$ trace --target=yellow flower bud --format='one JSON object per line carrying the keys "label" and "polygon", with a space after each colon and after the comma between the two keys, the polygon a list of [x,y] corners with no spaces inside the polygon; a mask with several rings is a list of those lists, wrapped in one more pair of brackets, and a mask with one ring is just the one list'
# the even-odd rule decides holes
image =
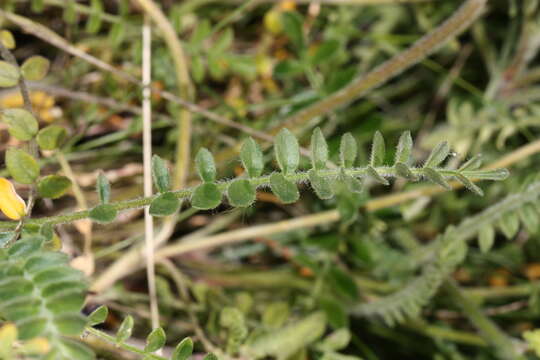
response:
{"label": "yellow flower bud", "polygon": [[9,218],[13,220],[18,220],[23,217],[26,213],[26,205],[23,199],[17,194],[13,185],[11,182],[4,178],[0,178],[0,210]]}

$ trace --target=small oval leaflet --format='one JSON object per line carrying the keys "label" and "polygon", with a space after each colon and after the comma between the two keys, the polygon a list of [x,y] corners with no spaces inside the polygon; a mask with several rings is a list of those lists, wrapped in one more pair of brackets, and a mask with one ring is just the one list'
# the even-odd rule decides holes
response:
{"label": "small oval leaflet", "polygon": [[483,226],[479,231],[478,238],[479,247],[480,247],[482,253],[485,253],[489,251],[492,247],[494,243],[495,236],[495,232],[492,226],[488,224],[488,225]]}
{"label": "small oval leaflet", "polygon": [[249,177],[252,178],[260,176],[263,170],[264,166],[263,154],[259,146],[254,139],[250,137],[243,144],[240,153],[240,157],[244,168],[247,172]]}
{"label": "small oval leaflet", "polygon": [[105,224],[114,221],[117,215],[117,211],[112,205],[108,204],[101,204],[94,207],[91,211],[90,209],[89,217],[93,220],[99,223]]}
{"label": "small oval leaflet", "polygon": [[397,175],[408,180],[414,181],[418,180],[418,177],[412,173],[412,172],[406,164],[401,162],[397,162],[394,166]]}
{"label": "small oval leaflet", "polygon": [[227,196],[231,205],[237,207],[246,207],[251,205],[256,199],[256,190],[254,186],[248,180],[244,179],[239,179],[231,182],[227,190]]}
{"label": "small oval leaflet", "polygon": [[150,206],[149,211],[152,216],[156,216],[158,217],[163,216],[167,216],[171,215],[175,213],[179,210],[180,206],[180,202],[178,198],[171,192],[166,192],[159,195],[151,202]]}
{"label": "small oval leaflet", "polygon": [[72,184],[71,180],[65,176],[55,175],[48,175],[39,180],[37,187],[40,197],[55,199],[60,197],[68,191]]}
{"label": "small oval leaflet", "polygon": [[334,195],[330,182],[325,178],[319,175],[316,170],[312,169],[308,173],[308,178],[309,176],[310,183],[314,190],[317,196],[321,199],[331,199]]}
{"label": "small oval leaflet", "polygon": [[110,195],[111,191],[110,184],[107,178],[104,173],[100,171],[100,172],[97,178],[96,184],[96,188],[101,205],[102,204],[106,204],[108,203],[110,199]]}
{"label": "small oval leaflet", "polygon": [[276,159],[280,168],[285,174],[289,174],[294,172],[298,168],[300,156],[298,140],[296,138],[288,129],[284,128],[276,135],[275,144],[275,153]]}
{"label": "small oval leaflet", "polygon": [[147,337],[146,341],[146,345],[144,349],[145,352],[154,352],[160,349],[165,345],[166,339],[166,335],[164,330],[160,327],[154,329]]}
{"label": "small oval leaflet", "polygon": [[377,130],[374,135],[373,140],[370,161],[370,165],[374,167],[378,167],[383,165],[385,160],[386,152],[384,139],[381,133]]}
{"label": "small oval leaflet", "polygon": [[103,323],[107,319],[108,315],[108,310],[107,306],[101,305],[91,313],[88,317],[88,325],[92,326]]}
{"label": "small oval leaflet", "polygon": [[314,131],[311,138],[311,149],[312,165],[315,170],[320,170],[326,168],[326,163],[328,159],[328,145],[321,130],[318,126]]}
{"label": "small oval leaflet", "polygon": [[0,117],[1,121],[5,123],[9,126],[8,130],[11,135],[17,139],[23,141],[27,141],[31,139],[35,136],[38,131],[38,123],[35,117],[31,113],[24,109],[20,108],[16,108],[12,109],[5,109],[0,112]]}
{"label": "small oval leaflet", "polygon": [[412,136],[410,131],[404,131],[400,137],[396,151],[395,156],[395,163],[402,162],[400,163],[408,164],[412,152],[413,144]]}
{"label": "small oval leaflet", "polygon": [[340,162],[342,167],[347,168],[353,167],[357,156],[357,143],[353,136],[349,133],[345,133],[341,138],[340,149]]}
{"label": "small oval leaflet", "polygon": [[56,125],[49,125],[38,132],[36,140],[39,146],[43,150],[54,150],[60,147],[63,143],[67,135],[67,131],[63,127]]}
{"label": "small oval leaflet", "polygon": [[432,150],[432,151],[427,159],[424,164],[424,167],[428,168],[433,168],[438,166],[439,165],[448,157],[450,150],[448,143],[445,141],[440,143]]}
{"label": "small oval leaflet", "polygon": [[19,72],[17,68],[11,64],[5,61],[0,61],[0,87],[11,87],[17,85],[19,81],[20,76]]}
{"label": "small oval leaflet", "polygon": [[221,202],[222,194],[217,185],[213,183],[203,183],[197,187],[193,193],[191,200],[192,206],[197,209],[204,210],[208,210],[216,208]]}
{"label": "small oval leaflet", "polygon": [[47,75],[49,68],[50,64],[49,60],[41,56],[37,55],[29,57],[22,65],[21,68],[21,72],[23,76],[26,80],[33,81],[39,81],[43,79]]}
{"label": "small oval leaflet", "polygon": [[211,182],[215,181],[216,175],[216,169],[214,160],[213,156],[207,148],[201,148],[198,152],[195,159],[196,163],[197,171],[200,177],[203,182]]}
{"label": "small oval leaflet", "polygon": [[7,168],[14,180],[22,184],[32,184],[39,177],[40,169],[36,160],[29,154],[23,150],[14,148],[9,148],[6,153],[5,159]]}
{"label": "small oval leaflet", "polygon": [[499,227],[503,233],[508,239],[512,239],[517,233],[519,229],[520,222],[519,221],[519,217],[517,212],[510,212],[502,217],[498,223]]}
{"label": "small oval leaflet", "polygon": [[152,176],[154,184],[157,190],[162,193],[169,191],[170,187],[170,177],[168,169],[165,161],[160,157],[156,155],[153,155],[151,164],[152,168]]}
{"label": "small oval leaflet", "polygon": [[188,360],[189,358],[192,354],[194,345],[192,339],[188,337],[186,337],[178,344],[173,352],[171,359],[172,360]]}
{"label": "small oval leaflet", "polygon": [[296,202],[299,198],[299,192],[296,184],[288,180],[280,173],[273,173],[270,177],[270,186],[273,193],[285,204],[292,203]]}
{"label": "small oval leaflet", "polygon": [[131,336],[133,327],[134,325],[134,321],[131,315],[128,315],[122,322],[116,334],[116,342],[119,344],[124,342]]}
{"label": "small oval leaflet", "polygon": [[368,165],[366,169],[368,176],[379,183],[383,184],[384,185],[389,185],[389,183],[387,179],[382,176],[370,165]]}
{"label": "small oval leaflet", "polygon": [[443,176],[437,171],[431,168],[427,167],[425,168],[424,169],[424,173],[427,178],[431,181],[441,186],[447,190],[451,190],[452,188]]}

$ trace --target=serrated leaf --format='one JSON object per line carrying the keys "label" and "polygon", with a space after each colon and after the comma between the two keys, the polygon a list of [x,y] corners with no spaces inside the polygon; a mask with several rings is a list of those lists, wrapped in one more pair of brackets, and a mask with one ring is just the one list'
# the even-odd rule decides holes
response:
{"label": "serrated leaf", "polygon": [[215,181],[216,175],[216,169],[214,160],[213,156],[207,148],[201,148],[198,152],[195,159],[197,171],[200,177],[203,182],[211,182]]}
{"label": "serrated leaf", "polygon": [[39,131],[37,135],[36,140],[39,146],[43,150],[54,150],[60,147],[64,141],[67,135],[66,129],[60,126],[56,125],[49,125]]}
{"label": "serrated leaf", "polygon": [[165,161],[157,155],[152,155],[152,176],[154,184],[159,193],[164,193],[170,190],[170,177],[168,169]]}
{"label": "serrated leaf", "polygon": [[423,169],[423,172],[426,177],[431,181],[441,186],[447,190],[451,190],[452,188],[443,176],[437,171],[431,168],[428,167]]}
{"label": "serrated leaf", "polygon": [[445,141],[440,143],[434,148],[425,162],[424,165],[425,168],[432,168],[436,167],[442,163],[446,159],[449,154],[450,150],[449,144]]}
{"label": "serrated leaf", "polygon": [[400,137],[396,151],[395,158],[395,163],[399,162],[404,164],[408,164],[411,156],[413,146],[413,142],[412,137],[410,131],[404,131]]}
{"label": "serrated leaf", "polygon": [[368,165],[366,169],[367,175],[372,179],[379,183],[383,184],[384,185],[389,185],[389,183],[387,179],[383,177],[370,165]]}
{"label": "serrated leaf", "polygon": [[370,161],[370,165],[374,167],[378,167],[383,165],[385,160],[386,152],[384,139],[382,135],[379,131],[376,131],[374,135],[373,140]]}
{"label": "serrated leaf", "polygon": [[318,126],[313,132],[311,139],[311,158],[313,169],[318,170],[325,169],[328,158],[328,145],[321,130]]}
{"label": "serrated leaf", "polygon": [[406,164],[401,162],[397,162],[394,166],[397,175],[408,180],[413,181],[417,181],[418,177],[412,173],[412,172]]}
{"label": "serrated leaf", "polygon": [[517,233],[519,229],[519,218],[517,212],[511,212],[504,215],[500,220],[498,224],[500,228],[503,233],[508,239],[512,239]]}
{"label": "serrated leaf", "polygon": [[31,113],[24,109],[18,108],[12,109],[6,109],[1,111],[0,116],[0,120],[8,125],[8,130],[11,135],[17,139],[22,141],[26,141],[30,140],[35,136],[38,131],[38,123],[35,117]]}
{"label": "serrated leaf", "polygon": [[97,178],[96,183],[96,192],[97,190],[99,200],[101,204],[106,204],[108,203],[110,199],[110,195],[111,191],[110,184],[107,178],[104,173],[100,171]]}
{"label": "serrated leaf", "polygon": [[165,345],[166,339],[166,335],[164,330],[160,327],[153,330],[152,331],[148,336],[146,340],[146,345],[144,349],[145,352],[154,352],[161,348]]}
{"label": "serrated leaf", "polygon": [[263,154],[258,144],[250,136],[243,144],[240,152],[240,156],[242,164],[244,168],[247,172],[249,177],[252,178],[260,176],[263,170],[264,166]]}
{"label": "serrated leaf", "polygon": [[476,185],[466,177],[459,173],[455,175],[455,178],[461,183],[469,190],[480,196],[483,196],[484,194],[483,190]]}
{"label": "serrated leaf", "polygon": [[286,179],[283,174],[279,173],[273,173],[270,177],[270,186],[273,193],[285,204],[293,203],[299,200],[299,192],[296,184],[293,182]]}
{"label": "serrated leaf", "polygon": [[341,138],[340,147],[340,163],[343,168],[349,168],[353,167],[357,156],[357,145],[356,141],[353,136],[349,133],[345,133]]}
{"label": "serrated leaf", "polygon": [[171,360],[188,360],[191,355],[192,355],[193,349],[193,342],[191,338],[187,337],[186,337],[177,345],[171,357]]}
{"label": "serrated leaf", "polygon": [[171,192],[165,192],[156,197],[151,203],[149,209],[150,214],[157,217],[166,216],[172,215],[178,211],[180,207],[180,200]]}
{"label": "serrated leaf", "polygon": [[285,174],[289,174],[294,173],[298,166],[300,157],[298,140],[296,138],[288,129],[284,128],[276,135],[275,141],[275,154],[279,167]]}
{"label": "serrated leaf", "polygon": [[20,74],[17,68],[11,64],[5,61],[0,61],[0,87],[11,87],[17,85],[19,81]]}
{"label": "serrated leaf", "polygon": [[535,234],[538,230],[539,225],[540,221],[539,220],[539,216],[533,204],[526,204],[519,211],[521,219],[527,230],[531,234]]}
{"label": "serrated leaf", "polygon": [[108,204],[100,204],[90,210],[89,216],[91,220],[104,224],[109,223],[115,220],[117,215],[117,211],[112,205]]}
{"label": "serrated leaf", "polygon": [[466,162],[459,168],[458,172],[465,171],[469,171],[478,169],[482,164],[482,156],[479,154],[474,156]]}
{"label": "serrated leaf", "polygon": [[321,199],[329,199],[335,196],[330,183],[329,180],[319,175],[315,169],[310,169],[308,173],[308,177],[311,185],[317,195]]}
{"label": "serrated leaf", "polygon": [[40,170],[38,163],[32,156],[23,150],[14,148],[9,148],[6,152],[5,159],[6,167],[14,180],[22,184],[31,184],[35,182],[39,176]]}
{"label": "serrated leaf", "polygon": [[55,199],[60,197],[68,191],[72,184],[71,180],[65,176],[55,175],[49,175],[39,180],[37,187],[39,195],[44,198],[48,198]]}
{"label": "serrated leaf", "polygon": [[237,207],[246,207],[251,205],[256,199],[256,191],[255,186],[250,183],[249,180],[243,179],[238,179],[231,182],[227,189],[227,196],[231,205]]}
{"label": "serrated leaf", "polygon": [[124,318],[117,332],[115,337],[117,345],[123,343],[131,336],[134,324],[133,316],[129,315]]}
{"label": "serrated leaf", "polygon": [[191,200],[192,206],[197,209],[204,210],[208,210],[213,209],[219,206],[222,198],[222,194],[217,185],[213,183],[205,183],[198,186],[194,191]]}
{"label": "serrated leaf", "polygon": [[505,180],[509,175],[509,171],[506,169],[496,169],[492,170],[485,170],[465,171],[461,172],[466,176],[482,180],[491,180],[498,181]]}
{"label": "serrated leaf", "polygon": [[88,324],[89,326],[93,326],[105,322],[108,316],[108,309],[105,305],[101,305],[90,314],[87,319],[88,320]]}
{"label": "serrated leaf", "polygon": [[23,77],[27,80],[32,81],[39,81],[43,79],[47,74],[49,70],[50,65],[50,61],[42,56],[35,55],[25,60],[21,67],[21,73]]}
{"label": "serrated leaf", "polygon": [[487,253],[492,247],[494,243],[495,236],[495,232],[492,226],[490,225],[485,225],[480,228],[478,238],[479,247],[480,247],[482,253]]}

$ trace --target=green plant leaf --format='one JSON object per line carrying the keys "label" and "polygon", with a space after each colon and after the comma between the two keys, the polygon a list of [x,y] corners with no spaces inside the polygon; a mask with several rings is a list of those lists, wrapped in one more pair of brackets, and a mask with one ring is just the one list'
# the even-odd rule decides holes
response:
{"label": "green plant leaf", "polygon": [[275,139],[275,151],[276,159],[278,163],[280,169],[286,174],[290,174],[295,172],[298,167],[300,158],[298,141],[294,135],[287,129],[283,128],[277,135]]}
{"label": "green plant leaf", "polygon": [[330,39],[325,41],[318,46],[314,54],[310,58],[311,63],[314,65],[319,65],[329,60],[337,54],[340,45],[338,41],[334,39]]}
{"label": "green plant leaf", "polygon": [[208,353],[208,354],[204,356],[203,360],[219,360],[217,356],[212,353]]}
{"label": "green plant leaf", "polygon": [[251,205],[256,199],[256,191],[255,186],[252,185],[249,180],[243,179],[239,179],[231,182],[227,189],[227,196],[231,205],[237,207],[246,207]]}
{"label": "green plant leaf", "polygon": [[313,132],[311,139],[311,157],[313,169],[317,170],[326,169],[326,163],[328,159],[328,145],[321,130],[318,126]]}
{"label": "green plant leaf", "polygon": [[431,181],[441,186],[447,190],[451,190],[452,188],[443,176],[437,171],[431,168],[427,167],[425,167],[423,172],[426,177]]}
{"label": "green plant leaf", "polygon": [[324,338],[318,347],[322,350],[327,351],[337,351],[345,348],[349,343],[351,339],[351,334],[348,328],[340,328],[335,331]]}
{"label": "green plant leaf", "polygon": [[8,130],[11,135],[17,139],[23,141],[27,141],[33,138],[37,134],[38,130],[38,123],[34,116],[31,113],[24,109],[18,108],[12,109],[5,109],[0,112],[0,120],[8,125]]}
{"label": "green plant leaf", "polygon": [[109,312],[107,307],[105,305],[101,305],[91,313],[88,317],[88,326],[92,326],[103,323],[106,321]]}
{"label": "green plant leaf", "polygon": [[168,169],[165,161],[157,155],[152,155],[152,176],[154,184],[159,193],[164,193],[170,190],[170,177]]}
{"label": "green plant leaf", "polygon": [[481,227],[479,231],[478,238],[479,247],[480,247],[482,253],[487,253],[492,247],[494,243],[495,236],[495,232],[492,226],[488,224]]}
{"label": "green plant leaf", "polygon": [[116,342],[118,344],[124,343],[125,341],[131,337],[132,332],[134,324],[133,316],[129,315],[124,318],[115,336]]}
{"label": "green plant leaf", "polygon": [[474,178],[482,180],[491,180],[498,181],[505,180],[509,175],[509,171],[506,169],[496,169],[492,170],[486,170],[482,171],[478,170],[474,171],[464,171],[461,173],[465,176]]}
{"label": "green plant leaf", "polygon": [[357,193],[361,193],[364,191],[364,187],[361,181],[358,179],[352,176],[348,175],[343,172],[339,175],[339,180],[345,185],[346,189],[350,192]]}
{"label": "green plant leaf", "polygon": [[199,176],[203,182],[211,182],[215,181],[216,175],[216,169],[214,160],[213,156],[207,148],[201,148],[198,152],[195,159],[196,163],[197,173],[198,171]]}
{"label": "green plant leaf", "polygon": [[299,200],[299,192],[297,187],[295,183],[288,180],[280,173],[273,173],[270,177],[270,186],[273,193],[285,204],[293,203]]}
{"label": "green plant leaf", "polygon": [[16,44],[15,39],[11,31],[7,30],[1,30],[0,33],[0,40],[5,47],[10,50],[15,48]]}
{"label": "green plant leaf", "polygon": [[39,146],[43,150],[54,150],[58,148],[62,145],[64,141],[67,136],[67,132],[65,128],[57,125],[49,125],[39,131],[37,135],[36,140]]}
{"label": "green plant leaf", "polygon": [[498,224],[500,228],[503,233],[508,239],[512,239],[517,233],[519,229],[519,217],[517,212],[511,212],[504,215],[500,220]]}
{"label": "green plant leaf", "polygon": [[101,204],[105,204],[109,203],[111,190],[110,184],[107,178],[104,173],[100,171],[97,178],[96,183],[96,188],[98,195],[99,200]]}
{"label": "green plant leaf", "polygon": [[19,81],[20,74],[17,68],[11,64],[5,61],[0,61],[0,87],[11,87],[17,85]]}
{"label": "green plant leaf", "polygon": [[38,163],[32,156],[23,150],[14,148],[10,148],[6,151],[5,160],[7,169],[14,180],[22,184],[31,184],[35,182],[39,176],[40,170]]}
{"label": "green plant leaf", "polygon": [[376,131],[374,135],[372,146],[370,161],[370,165],[374,167],[378,167],[383,165],[385,160],[386,152],[384,139],[382,135],[379,131]]}
{"label": "green plant leaf", "polygon": [[266,328],[275,329],[281,328],[285,324],[288,319],[290,315],[290,311],[288,303],[283,301],[275,302],[267,304],[262,315],[262,323]]}
{"label": "green plant leaf", "polygon": [[175,213],[179,210],[180,206],[180,200],[171,192],[165,192],[156,197],[151,203],[149,209],[150,215],[159,217],[162,216],[167,216],[171,215]]}
{"label": "green plant leaf", "polygon": [[404,164],[408,164],[410,160],[411,155],[413,146],[413,142],[412,137],[410,131],[404,131],[400,137],[396,151],[395,156],[395,163],[399,162]]}
{"label": "green plant leaf", "polygon": [[328,279],[331,286],[337,291],[344,296],[352,300],[358,300],[358,288],[356,284],[350,275],[345,272],[337,267],[333,266],[328,272]]}
{"label": "green plant leaf", "polygon": [[476,155],[470,159],[461,166],[458,171],[460,172],[463,171],[469,171],[478,169],[482,164],[482,157],[479,153],[479,155]]}
{"label": "green plant leaf", "polygon": [[389,183],[387,179],[383,177],[370,165],[368,165],[366,169],[368,176],[377,182],[382,184],[385,185],[389,185]]}
{"label": "green plant leaf", "polygon": [[192,339],[188,337],[186,337],[177,345],[171,357],[171,360],[188,360],[189,358],[192,354],[194,346],[193,343]]}
{"label": "green plant leaf", "polygon": [[484,193],[481,188],[480,188],[471,181],[466,177],[459,173],[455,175],[455,178],[461,183],[469,190],[480,196],[484,196]]}
{"label": "green plant leaf", "polygon": [[50,65],[50,61],[42,56],[35,55],[25,60],[21,67],[21,71],[22,75],[26,80],[33,81],[39,81],[43,79],[47,75]]}
{"label": "green plant leaf", "polygon": [[197,209],[204,210],[208,210],[213,209],[219,206],[222,198],[222,194],[217,185],[213,183],[205,183],[198,186],[194,191],[191,200],[192,206]]}
{"label": "green plant leaf", "polygon": [[240,156],[242,164],[244,168],[247,172],[249,177],[252,178],[260,176],[263,170],[264,166],[263,154],[259,146],[253,138],[249,137],[243,144],[240,152]]}
{"label": "green plant leaf", "polygon": [[296,49],[296,50],[301,51],[304,47],[303,20],[302,16],[296,12],[283,12],[281,15],[281,20],[283,27],[285,33],[291,41]]}
{"label": "green plant leaf", "polygon": [[540,223],[538,213],[533,204],[525,204],[520,210],[519,214],[521,219],[527,230],[531,234],[536,234]]}
{"label": "green plant leaf", "polygon": [[397,175],[401,177],[411,181],[415,181],[418,180],[418,177],[414,175],[407,165],[406,164],[401,162],[397,162],[394,166]]}
{"label": "green plant leaf", "polygon": [[117,211],[112,205],[108,204],[100,204],[90,210],[89,216],[91,220],[104,224],[109,223],[115,220],[117,215]]}
{"label": "green plant leaf", "polygon": [[66,193],[72,184],[71,180],[65,176],[55,175],[49,175],[39,180],[37,187],[39,195],[44,198],[48,198],[55,199],[60,197]]}
{"label": "green plant leaf", "polygon": [[91,11],[88,18],[85,29],[87,33],[96,34],[100,30],[102,22],[101,19],[102,14],[104,13],[103,4],[101,0],[91,0]]}
{"label": "green plant leaf", "polygon": [[145,352],[154,352],[161,348],[165,345],[166,339],[166,335],[164,330],[160,327],[153,330],[152,331],[148,336],[146,340],[146,345],[144,349]]}
{"label": "green plant leaf", "polygon": [[357,156],[357,143],[353,136],[349,133],[345,133],[341,138],[340,147],[340,163],[343,168],[349,168],[353,167]]}
{"label": "green plant leaf", "polygon": [[440,143],[434,148],[425,162],[423,167],[430,168],[434,168],[441,164],[448,156],[450,151],[450,147],[446,141]]}
{"label": "green plant leaf", "polygon": [[335,196],[331,185],[329,181],[325,178],[319,175],[315,169],[311,169],[308,173],[308,178],[309,176],[310,183],[314,190],[317,196],[321,199],[329,199]]}

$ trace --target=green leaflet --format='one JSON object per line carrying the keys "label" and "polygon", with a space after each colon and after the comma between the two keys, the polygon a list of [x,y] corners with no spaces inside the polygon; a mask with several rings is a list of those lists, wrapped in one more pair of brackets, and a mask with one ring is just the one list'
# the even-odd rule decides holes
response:
{"label": "green leaflet", "polygon": [[300,157],[298,140],[296,138],[288,129],[284,128],[276,135],[275,144],[275,151],[276,159],[278,163],[279,167],[285,174],[289,174],[295,172],[298,167]]}
{"label": "green leaflet", "polygon": [[382,166],[384,163],[386,152],[384,139],[382,135],[379,131],[376,131],[374,135],[370,160],[370,165],[374,167]]}
{"label": "green leaflet", "polygon": [[188,337],[186,337],[177,345],[171,357],[171,360],[188,360],[189,358],[192,354],[194,345],[192,339]]}
{"label": "green leaflet", "polygon": [[99,324],[105,322],[108,316],[108,310],[107,306],[101,305],[91,313],[88,317],[88,325],[91,326]]}
{"label": "green leaflet", "polygon": [[108,204],[100,204],[90,210],[89,217],[94,221],[104,224],[109,223],[115,220],[117,215],[117,211],[112,205]]}
{"label": "green leaflet", "polygon": [[54,150],[60,147],[64,141],[67,135],[66,129],[60,126],[56,125],[49,125],[39,131],[37,135],[36,140],[39,146],[43,150]]}
{"label": "green leaflet", "polygon": [[214,160],[213,156],[207,148],[201,148],[198,152],[195,160],[196,164],[197,171],[200,177],[203,182],[211,182],[215,181],[216,177],[216,169]]}
{"label": "green leaflet", "polygon": [[317,195],[321,199],[329,199],[334,196],[334,192],[331,184],[329,180],[319,175],[316,170],[312,169],[307,173],[312,187]]}
{"label": "green leaflet", "polygon": [[434,168],[441,164],[447,157],[449,155],[450,149],[449,144],[445,141],[436,146],[432,151],[427,159],[424,164],[424,167],[429,168]]}
{"label": "green leaflet", "polygon": [[178,198],[171,192],[166,192],[157,196],[151,203],[149,209],[150,215],[159,217],[162,216],[167,216],[171,215],[175,213],[179,210],[180,206],[180,202]]}
{"label": "green leaflet", "polygon": [[205,183],[198,186],[194,191],[191,200],[192,206],[197,209],[204,210],[208,210],[213,209],[219,206],[222,198],[222,194],[217,185],[213,183]]}
{"label": "green leaflet", "polygon": [[231,205],[237,207],[246,207],[251,205],[256,199],[256,190],[254,186],[248,180],[244,179],[238,179],[231,182],[227,189],[227,196]]}
{"label": "green leaflet", "polygon": [[50,64],[50,60],[38,55],[36,55],[29,58],[22,64],[21,69],[21,73],[23,77],[27,80],[32,81],[39,81],[43,79],[47,75],[49,68]]}
{"label": "green leaflet", "polygon": [[6,153],[5,162],[8,170],[14,180],[22,184],[31,184],[36,181],[40,173],[40,169],[36,160],[29,154],[23,150],[15,148],[9,148]]}
{"label": "green leaflet", "polygon": [[448,182],[445,179],[439,172],[431,168],[427,167],[423,169],[425,176],[431,181],[441,186],[447,190],[451,190],[452,189]]}
{"label": "green leaflet", "polygon": [[116,338],[116,342],[119,344],[124,342],[131,337],[132,332],[134,324],[133,316],[129,315],[125,317],[117,331],[115,338]]}
{"label": "green leaflet", "polygon": [[101,204],[106,204],[108,203],[110,199],[110,195],[111,191],[110,184],[107,178],[103,172],[100,172],[97,178],[96,184],[96,188],[98,195],[99,200]]}
{"label": "green leaflet", "polygon": [[383,177],[370,165],[368,165],[367,168],[367,175],[375,181],[384,185],[389,185],[389,184],[388,180]]}
{"label": "green leaflet", "polygon": [[492,226],[490,225],[485,225],[479,230],[478,237],[478,242],[480,249],[482,253],[487,253],[492,247],[494,243],[495,236],[495,232]]}
{"label": "green leaflet", "polygon": [[299,192],[296,184],[288,180],[280,173],[273,173],[270,177],[270,186],[273,193],[285,204],[294,203],[299,199]]}
{"label": "green leaflet", "polygon": [[162,193],[166,192],[170,190],[170,177],[168,169],[166,164],[164,160],[156,155],[152,155],[152,161],[151,165],[152,169],[152,176],[154,185],[158,191],[158,192]]}
{"label": "green leaflet", "polygon": [[318,126],[313,132],[311,139],[311,157],[313,169],[318,170],[326,168],[326,163],[328,160],[328,146],[323,134],[321,130]]}
{"label": "green leaflet", "polygon": [[32,139],[36,135],[38,131],[38,123],[35,117],[31,113],[24,109],[18,108],[12,109],[5,109],[0,112],[0,120],[5,123],[9,126],[8,130],[11,135],[19,140],[23,141],[27,141]]}
{"label": "green leaflet", "polygon": [[340,163],[343,168],[349,168],[353,167],[357,156],[357,145],[356,141],[353,136],[349,133],[345,133],[341,138],[340,149]]}
{"label": "green leaflet", "polygon": [[55,199],[60,197],[64,195],[68,191],[72,184],[71,180],[65,176],[55,175],[49,175],[39,180],[37,186],[38,192],[41,197]]}
{"label": "green leaflet", "polygon": [[410,131],[405,131],[400,137],[396,151],[395,156],[395,164],[399,163],[408,164],[410,160],[411,155],[413,146],[413,142]]}
{"label": "green leaflet", "polygon": [[0,87],[11,87],[17,85],[19,81],[20,74],[17,68],[11,64],[5,61],[0,61]]}
{"label": "green leaflet", "polygon": [[240,156],[243,166],[247,172],[249,177],[252,178],[260,176],[263,170],[264,166],[263,154],[258,144],[250,136],[243,144],[240,152]]}
{"label": "green leaflet", "polygon": [[146,352],[154,352],[162,348],[165,344],[166,340],[166,335],[164,329],[160,327],[155,329],[147,336],[146,340],[146,344],[144,350]]}

